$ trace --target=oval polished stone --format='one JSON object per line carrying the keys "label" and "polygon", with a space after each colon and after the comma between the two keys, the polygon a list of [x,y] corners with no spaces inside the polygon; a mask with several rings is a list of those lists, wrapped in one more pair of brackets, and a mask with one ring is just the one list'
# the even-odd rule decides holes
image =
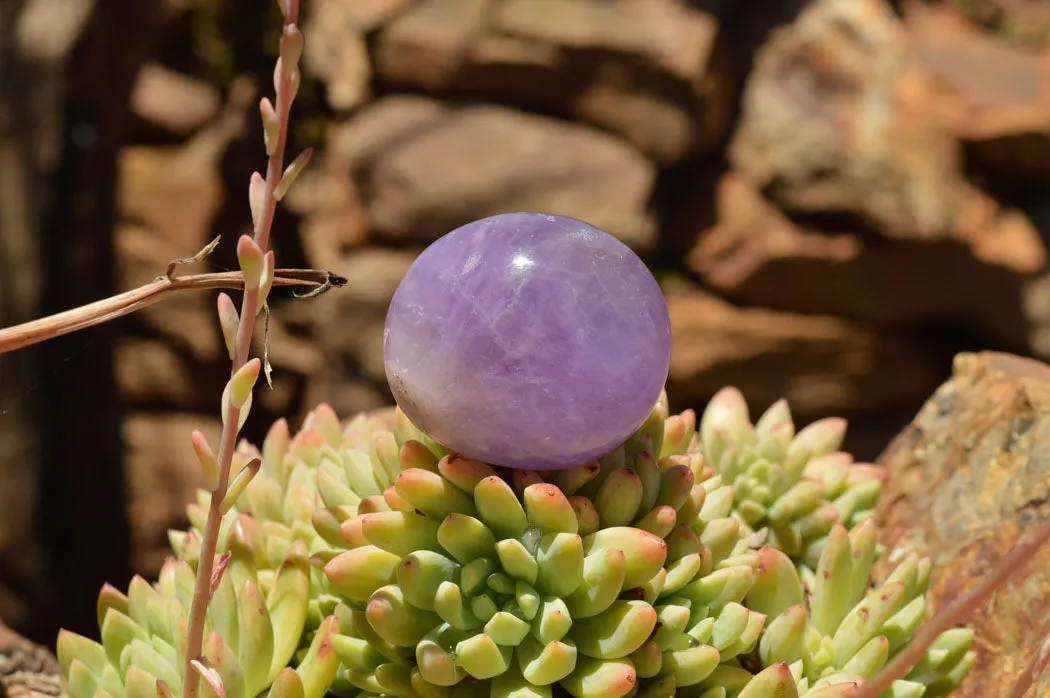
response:
{"label": "oval polished stone", "polygon": [[545,470],[575,467],[615,449],[640,426],[659,397],[669,371],[671,323],[661,290],[644,263],[618,239],[580,220],[538,213],[511,213],[481,219],[450,232],[423,250],[399,285],[389,308],[384,335],[384,360],[392,394],[409,419],[431,437],[457,453],[493,464],[521,469]]}

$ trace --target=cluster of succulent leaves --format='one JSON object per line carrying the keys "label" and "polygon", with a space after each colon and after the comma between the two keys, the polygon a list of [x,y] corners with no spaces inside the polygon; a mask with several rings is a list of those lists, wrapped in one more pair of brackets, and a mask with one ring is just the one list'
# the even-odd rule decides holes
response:
{"label": "cluster of succulent leaves", "polygon": [[[232,507],[219,537],[225,568],[209,610],[205,656],[198,664],[207,694],[252,698],[267,692],[274,698],[373,697],[618,698],[622,696],[732,698],[844,696],[902,649],[923,619],[931,561],[908,555],[877,585],[871,572],[879,552],[871,516],[883,477],[880,469],[839,452],[846,426],[841,419],[822,420],[796,432],[786,404],[778,401],[753,425],[740,392],[726,388],[707,406],[698,429],[693,411],[669,416],[663,395],[644,424],[625,444],[595,462],[568,471],[507,471],[451,453],[417,430],[399,410],[340,421],[327,405],[314,409],[294,438],[283,420],[273,426],[260,451],[241,443],[234,469],[260,461],[255,478],[234,478]],[[170,533],[174,554],[155,585],[136,577],[126,595],[107,585],[99,597],[101,643],[63,631],[58,650],[71,698],[143,698],[179,692],[180,638],[185,627],[209,496],[205,492],[188,508],[191,530]],[[884,694],[893,698],[948,695],[973,665],[972,632],[960,628],[944,633],[912,671]]]}

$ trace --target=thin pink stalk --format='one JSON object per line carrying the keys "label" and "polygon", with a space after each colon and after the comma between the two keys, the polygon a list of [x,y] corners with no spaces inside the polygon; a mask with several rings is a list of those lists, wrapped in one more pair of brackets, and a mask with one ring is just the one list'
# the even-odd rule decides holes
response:
{"label": "thin pink stalk", "polygon": [[[188,628],[186,659],[183,672],[184,680],[183,698],[198,698],[200,675],[193,669],[192,662],[200,657],[207,609],[211,599],[211,583],[219,530],[222,519],[221,503],[228,488],[232,459],[236,444],[240,411],[232,402],[227,407],[217,458],[219,473],[218,485],[212,494],[202,543]],[[277,142],[268,160],[263,201],[254,232],[254,240],[265,255],[269,247],[269,238],[277,201],[275,192],[283,174],[285,149],[293,86],[293,72],[298,66],[284,65],[276,80],[276,111],[278,126]],[[255,319],[260,309],[260,291],[258,287],[244,291],[232,363],[231,378],[247,362]],[[299,0],[283,0],[284,30],[294,27],[298,20]]]}
{"label": "thin pink stalk", "polygon": [[1050,633],[1048,633],[1039,649],[1019,677],[1010,693],[1008,698],[1024,698],[1028,691],[1040,678],[1050,663]]}
{"label": "thin pink stalk", "polygon": [[1029,560],[1050,538],[1050,521],[1041,524],[1015,545],[974,587],[951,602],[939,613],[922,627],[909,644],[872,679],[863,683],[851,694],[849,698],[876,698],[889,688],[893,682],[904,677],[918,662],[929,648],[944,631],[961,624],[1000,586],[1025,562]]}

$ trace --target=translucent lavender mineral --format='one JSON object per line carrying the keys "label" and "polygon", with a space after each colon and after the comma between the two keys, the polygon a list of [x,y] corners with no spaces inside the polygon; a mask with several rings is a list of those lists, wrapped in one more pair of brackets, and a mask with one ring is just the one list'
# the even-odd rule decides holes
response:
{"label": "translucent lavender mineral", "polygon": [[659,286],[642,261],[618,239],[580,220],[537,213],[510,213],[478,220],[452,231],[428,247],[412,265],[393,297],[385,326],[384,353],[387,376],[396,401],[412,421],[432,438],[458,453],[496,465],[537,470],[569,468],[585,463],[617,447],[644,421],[661,392],[669,369],[670,331],[668,312]]}

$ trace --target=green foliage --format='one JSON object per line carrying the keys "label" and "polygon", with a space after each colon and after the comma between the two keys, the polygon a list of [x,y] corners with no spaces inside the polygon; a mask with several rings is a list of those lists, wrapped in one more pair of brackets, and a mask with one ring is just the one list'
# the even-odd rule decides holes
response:
{"label": "green foliage", "polygon": [[[294,438],[283,420],[275,424],[259,450],[242,442],[233,461],[236,473],[257,462],[258,471],[232,504],[218,540],[228,562],[211,607],[202,677],[237,698],[288,692],[293,696],[452,696],[617,698],[630,695],[735,698],[775,695],[831,698],[873,675],[905,645],[924,617],[930,560],[907,556],[887,579],[873,583],[872,567],[879,555],[872,516],[883,474],[839,451],[846,426],[841,420],[823,420],[796,432],[785,403],[777,403],[752,425],[742,396],[730,388],[711,401],[697,427],[693,411],[670,416],[662,397],[643,426],[625,444],[594,463],[558,472],[505,471],[449,452],[410,424],[400,411],[356,417],[343,425],[325,404],[312,411]],[[170,535],[176,556],[155,586],[136,578],[126,596],[107,586],[101,597],[102,644],[64,632],[59,651],[73,698],[94,698],[96,687],[117,698],[162,680],[173,692],[179,689],[178,629],[184,625],[209,500],[205,492],[188,509],[193,527]],[[971,631],[955,629],[944,634],[888,696],[942,696],[958,685],[974,662]]]}

